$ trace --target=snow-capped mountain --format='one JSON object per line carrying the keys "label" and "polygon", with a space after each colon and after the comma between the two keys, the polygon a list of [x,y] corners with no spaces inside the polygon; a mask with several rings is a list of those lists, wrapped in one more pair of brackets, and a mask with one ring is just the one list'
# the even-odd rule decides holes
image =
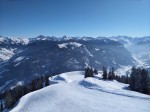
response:
{"label": "snow-capped mountain", "polygon": [[84,79],[84,72],[80,71],[77,71],[73,72],[63,73],[49,78],[50,83],[56,83],[54,84],[34,92],[32,92],[22,97],[16,105],[10,112],[47,112],[51,111],[58,112],[121,112],[125,112],[129,111],[130,108],[132,112],[149,112],[150,100],[150,96],[140,93],[132,91],[125,89],[129,86],[127,84],[123,84],[116,81],[105,81],[101,79],[101,73],[99,74],[94,78],[88,78]]}
{"label": "snow-capped mountain", "polygon": [[109,37],[110,38],[104,37],[99,37],[95,38],[89,37],[80,37],[82,38],[64,36],[61,38],[45,36],[41,35],[35,38],[16,38],[0,37],[0,70],[1,68],[0,77],[0,91],[3,91],[5,89],[10,88],[10,84],[12,86],[16,85],[20,81],[25,82],[29,82],[33,77],[49,74],[54,75],[59,73],[71,71],[76,70],[83,70],[85,66],[91,66],[98,69],[102,69],[102,66],[115,67],[118,74],[125,74],[125,72],[128,72],[133,65],[139,66],[143,66],[150,69],[150,37],[133,38],[125,36]]}
{"label": "snow-capped mountain", "polygon": [[0,35],[0,63],[4,61],[8,61],[18,50],[18,49],[22,49],[21,48],[29,43],[29,39],[27,38],[19,38],[9,37],[11,38],[7,37],[1,37]]}
{"label": "snow-capped mountain", "polygon": [[0,36],[0,42],[1,46],[3,44],[12,45],[10,44],[14,45],[12,44],[16,45],[14,44],[19,45],[21,44],[22,45],[27,45],[29,43],[29,39],[27,38],[23,38],[9,37],[4,37]]}
{"label": "snow-capped mountain", "polygon": [[141,66],[142,66],[146,68],[150,68],[150,36],[140,37],[136,37],[134,38],[126,36],[118,36],[114,37],[108,37],[111,39],[115,41],[117,41],[123,44],[124,44],[124,45],[127,49],[128,50],[130,51],[137,63],[134,65]]}
{"label": "snow-capped mountain", "polygon": [[133,42],[134,38],[127,36],[111,36],[113,37],[108,37],[111,39],[115,41],[119,41],[121,43],[126,45],[127,44],[131,44]]}
{"label": "snow-capped mountain", "polygon": [[3,90],[15,85],[19,82],[17,81],[23,81],[24,83],[29,82],[32,78],[43,75],[49,74],[54,75],[59,73],[77,70],[84,70],[85,65],[86,66],[91,66],[98,69],[102,69],[103,66],[115,67],[116,69],[121,67],[124,66],[133,65],[135,60],[133,58],[130,52],[125,48],[123,44],[117,41],[112,40],[108,38],[98,38],[86,37],[80,38],[68,37],[64,36],[63,38],[50,37],[46,37],[41,35],[35,38],[25,39],[20,39],[22,40],[15,39],[12,40],[19,40],[18,41],[14,43],[11,42],[12,39],[8,38],[7,38],[9,41],[5,43],[1,44],[1,48],[9,49],[12,50],[12,53],[7,60],[8,61],[3,61],[0,65],[1,72],[0,73],[0,91],[4,91]]}

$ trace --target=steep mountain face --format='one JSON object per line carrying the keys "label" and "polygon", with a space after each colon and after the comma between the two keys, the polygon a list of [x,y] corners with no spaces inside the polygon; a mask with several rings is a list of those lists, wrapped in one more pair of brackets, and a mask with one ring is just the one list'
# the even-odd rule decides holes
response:
{"label": "steep mountain face", "polygon": [[124,45],[117,41],[111,40],[113,39],[103,38],[93,38],[89,37],[77,38],[69,38],[65,36],[63,38],[49,37],[40,36],[36,38],[26,39],[17,39],[17,42],[14,42],[15,39],[5,38],[3,38],[3,40],[7,39],[9,41],[2,41],[1,45],[1,49],[7,49],[12,50],[12,53],[10,57],[6,60],[2,60],[0,64],[0,70],[1,68],[0,77],[0,91],[2,91],[15,85],[19,82],[26,83],[30,81],[34,77],[48,74],[53,75],[64,72],[79,70],[83,70],[85,66],[91,66],[98,69],[102,69],[102,66],[106,66],[118,68],[122,66],[132,65],[134,64],[134,60],[132,56],[128,50],[124,47]]}

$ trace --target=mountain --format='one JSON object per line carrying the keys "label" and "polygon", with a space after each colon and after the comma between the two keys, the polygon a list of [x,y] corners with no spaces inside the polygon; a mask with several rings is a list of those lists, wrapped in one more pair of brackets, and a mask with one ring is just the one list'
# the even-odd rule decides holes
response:
{"label": "mountain", "polygon": [[128,36],[118,36],[114,37],[108,37],[111,39],[115,41],[117,41],[123,44],[124,44],[125,48],[129,51],[130,51],[137,63],[136,65],[138,66],[142,66],[146,68],[149,68],[150,70],[150,36],[141,37],[137,37],[133,38]]}
{"label": "mountain", "polygon": [[[0,37],[2,41],[1,42],[0,46],[1,50],[1,54],[6,55],[9,57],[6,59],[1,58],[0,67],[1,70],[0,75],[0,91],[2,91],[14,86],[18,84],[18,82],[21,82],[21,84],[28,83],[32,79],[36,77],[49,74],[50,75],[55,75],[63,72],[67,72],[77,70],[84,70],[85,65],[86,66],[91,66],[98,69],[102,69],[103,66],[114,67],[117,69],[124,66],[130,66],[135,64],[135,60],[130,52],[124,46],[121,42],[107,38],[100,38],[84,37],[80,38],[74,37],[69,37],[65,36],[61,38],[51,37],[47,36],[47,37],[40,35],[39,37],[26,39],[24,38],[16,38]],[[11,53],[9,53],[5,52],[7,51]]]}
{"label": "mountain", "polygon": [[32,92],[22,97],[16,105],[10,112],[42,112],[47,112],[51,111],[58,112],[107,112],[126,112],[130,110],[130,108],[132,112],[149,112],[150,100],[150,99],[149,95],[145,95],[137,92],[131,91],[127,89],[128,85],[127,84],[123,84],[116,81],[107,81],[101,80],[101,73],[100,73],[94,78],[88,78],[84,79],[84,72],[80,71],[77,71],[73,72],[63,73],[49,78],[51,84],[52,83],[56,83],[54,84],[34,92]]}
{"label": "mountain", "polygon": [[5,61],[9,60],[15,53],[17,48],[18,49],[22,48],[22,46],[27,45],[29,43],[29,39],[25,38],[15,38],[11,37],[13,38],[3,37],[0,36],[0,63],[4,61]]}

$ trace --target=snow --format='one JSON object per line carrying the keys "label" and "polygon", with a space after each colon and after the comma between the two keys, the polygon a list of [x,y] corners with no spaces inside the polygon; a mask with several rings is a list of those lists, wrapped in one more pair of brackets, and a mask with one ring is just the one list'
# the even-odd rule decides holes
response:
{"label": "snow", "polygon": [[115,71],[116,74],[120,76],[125,75],[130,73],[131,71],[132,66],[128,65],[130,66],[122,66]]}
{"label": "snow", "polygon": [[54,84],[37,91],[33,92],[30,93],[22,97],[14,109],[10,110],[10,112],[51,112],[49,111],[56,112],[125,112],[129,111],[136,112],[149,112],[150,110],[150,96],[135,92],[124,89],[128,86],[127,84],[123,84],[116,81],[105,81],[101,79],[100,80],[101,74],[98,75],[94,78],[88,78],[84,79],[84,72],[82,71],[76,71],[72,72],[69,72],[60,74],[49,78],[50,82],[58,82]]}
{"label": "snow", "polygon": [[136,62],[138,66],[144,66],[146,64],[144,62],[139,59],[137,59],[139,58],[134,55],[132,55],[133,58]]}
{"label": "snow", "polygon": [[99,49],[97,48],[94,49],[97,51],[99,51]]}
{"label": "snow", "polygon": [[3,42],[4,40],[4,38],[2,37],[0,37],[0,42]]}
{"label": "snow", "polygon": [[13,49],[0,48],[0,59],[4,60],[2,61],[7,61],[8,60],[14,55],[13,50]]}
{"label": "snow", "polygon": [[98,61],[95,61],[95,63],[100,64],[102,64]]}
{"label": "snow", "polygon": [[16,62],[23,60],[25,58],[22,56],[18,57],[13,61]]}
{"label": "snow", "polygon": [[70,43],[66,43],[58,44],[59,48],[67,48],[67,45],[71,45],[76,47],[80,47],[82,44],[75,42],[68,42]]}
{"label": "snow", "polygon": [[102,52],[105,53],[107,52],[103,50]]}
{"label": "snow", "polygon": [[68,44],[64,43],[62,44],[58,44],[59,48],[67,48],[66,44],[67,45]]}
{"label": "snow", "polygon": [[0,87],[0,91],[1,91],[6,87],[8,87],[6,86],[14,81],[14,79],[12,80],[10,80],[6,82],[5,83],[4,85]]}
{"label": "snow", "polygon": [[23,81],[19,81],[18,80],[17,85],[24,85],[24,82]]}
{"label": "snow", "polygon": [[45,38],[39,38],[41,37],[37,38],[37,40],[47,40],[46,36]]}
{"label": "snow", "polygon": [[3,42],[7,42],[11,40],[11,43],[14,44],[18,44],[27,45],[29,43],[29,39],[28,38],[24,38],[10,37],[0,37],[0,42],[2,43]]}
{"label": "snow", "polygon": [[84,78],[84,72],[82,71],[73,71],[75,72],[71,72],[63,73],[59,75],[53,76],[50,81],[55,82],[62,82],[60,81],[67,82],[73,82],[78,81]]}
{"label": "snow", "polygon": [[113,60],[112,63],[115,64],[116,64],[115,60]]}
{"label": "snow", "polygon": [[19,66],[21,62],[18,62],[18,63],[13,66],[15,67]]}
{"label": "snow", "polygon": [[27,38],[21,38],[11,37],[12,42],[16,44],[20,44],[21,43],[23,45],[27,45],[29,43],[29,39]]}
{"label": "snow", "polygon": [[89,56],[93,57],[93,56],[88,49],[84,46],[85,50]]}

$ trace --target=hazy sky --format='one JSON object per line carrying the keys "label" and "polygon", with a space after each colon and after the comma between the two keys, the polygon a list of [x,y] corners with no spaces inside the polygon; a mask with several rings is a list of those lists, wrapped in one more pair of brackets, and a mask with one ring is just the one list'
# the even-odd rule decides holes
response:
{"label": "hazy sky", "polygon": [[134,37],[138,36],[145,36],[150,35],[150,0],[0,0],[0,35],[4,36],[23,37],[34,37],[39,35],[60,36],[66,35],[69,36],[91,36],[95,37],[100,36],[107,36],[126,35]]}

